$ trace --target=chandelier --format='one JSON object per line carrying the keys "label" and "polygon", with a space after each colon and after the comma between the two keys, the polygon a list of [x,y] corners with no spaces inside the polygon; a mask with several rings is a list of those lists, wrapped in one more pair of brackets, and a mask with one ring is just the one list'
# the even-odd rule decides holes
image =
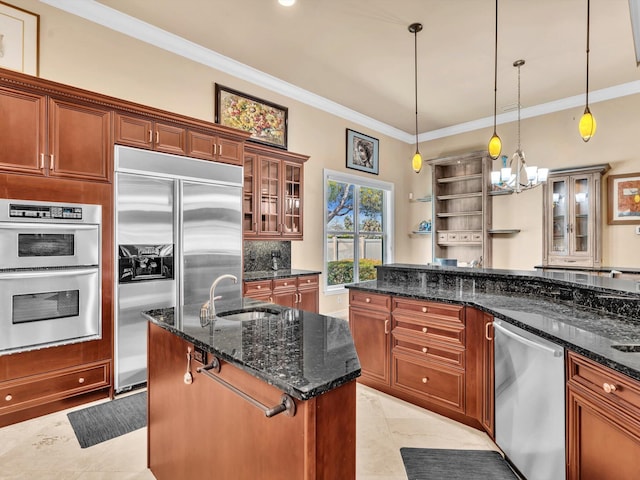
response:
{"label": "chandelier", "polygon": [[509,166],[507,166],[507,157],[502,155],[502,167],[500,170],[491,172],[492,194],[505,194],[518,193],[538,186],[546,182],[548,175],[548,168],[539,168],[535,166],[527,166],[524,152],[521,147],[521,119],[520,112],[521,106],[520,71],[520,67],[524,65],[525,61],[521,59],[514,61],[513,66],[518,68],[518,91],[517,110],[518,114],[517,125],[517,148],[509,162]]}

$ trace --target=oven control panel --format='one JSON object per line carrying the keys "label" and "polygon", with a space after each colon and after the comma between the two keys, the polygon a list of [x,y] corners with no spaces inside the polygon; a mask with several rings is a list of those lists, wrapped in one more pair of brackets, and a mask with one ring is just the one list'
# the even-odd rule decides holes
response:
{"label": "oven control panel", "polygon": [[76,206],[41,205],[9,204],[9,218],[16,218],[50,219],[63,219],[82,220],[83,216],[83,212],[82,207]]}

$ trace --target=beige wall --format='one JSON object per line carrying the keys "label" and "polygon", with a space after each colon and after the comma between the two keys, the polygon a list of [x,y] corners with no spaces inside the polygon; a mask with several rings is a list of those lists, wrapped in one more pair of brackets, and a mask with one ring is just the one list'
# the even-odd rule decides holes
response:
{"label": "beige wall", "polygon": [[[323,236],[322,173],[324,168],[345,172],[345,129],[350,128],[380,139],[380,174],[376,178],[395,184],[395,262],[425,263],[431,261],[431,238],[408,235],[420,221],[431,217],[430,204],[409,201],[409,192],[416,198],[430,193],[430,171],[426,166],[419,175],[412,172],[410,162],[414,147],[246,82],[32,0],[12,0],[13,4],[41,15],[40,36],[40,77],[202,119],[213,120],[214,110],[213,86],[215,82],[285,105],[289,108],[289,150],[312,156],[305,167],[305,208],[304,241],[292,244],[292,260],[294,268],[322,270],[323,260]],[[613,174],[640,171],[636,112],[640,110],[640,95],[592,105],[599,127],[597,134],[587,145],[577,135],[577,109],[522,121],[522,140],[528,161],[539,166],[555,167],[610,162]],[[541,261],[542,247],[541,218],[541,188],[521,194],[494,199],[494,228],[519,228],[523,231],[515,237],[494,239],[494,267],[530,269]],[[604,263],[617,266],[640,266],[640,236],[635,235],[631,226],[608,227],[604,220]],[[484,148],[490,135],[489,129],[423,143],[420,147],[424,159]],[[321,294],[320,309],[326,313],[345,309],[347,304],[346,294],[327,296]],[[515,148],[515,124],[499,126],[507,155]]]}

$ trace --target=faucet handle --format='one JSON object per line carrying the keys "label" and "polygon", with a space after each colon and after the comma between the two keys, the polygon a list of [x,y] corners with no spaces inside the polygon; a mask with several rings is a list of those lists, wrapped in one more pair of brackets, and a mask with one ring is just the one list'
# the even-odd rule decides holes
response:
{"label": "faucet handle", "polygon": [[201,307],[200,311],[200,315],[199,315],[201,327],[205,327],[205,326],[209,325],[210,321],[209,310],[209,301],[206,301]]}
{"label": "faucet handle", "polygon": [[[222,296],[215,296],[213,299],[214,301],[219,300],[223,298]],[[209,304],[209,302],[206,303]]]}

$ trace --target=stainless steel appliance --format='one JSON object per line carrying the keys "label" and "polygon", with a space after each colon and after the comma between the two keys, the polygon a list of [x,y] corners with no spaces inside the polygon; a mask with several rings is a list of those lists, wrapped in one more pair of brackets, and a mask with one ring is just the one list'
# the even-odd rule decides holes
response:
{"label": "stainless steel appliance", "polygon": [[512,464],[529,480],[561,480],[566,478],[565,443],[565,399],[564,348],[496,318],[494,322],[495,370],[495,440]]}
{"label": "stainless steel appliance", "polygon": [[[119,146],[115,146],[116,175],[116,246],[117,270],[116,290],[115,388],[118,393],[146,382],[146,321],[141,315],[142,311],[179,305],[202,304],[209,298],[209,288],[215,278],[223,274],[241,276],[242,248],[241,213],[242,183],[242,167]],[[219,292],[227,298],[241,297],[241,287],[228,282],[218,288]]]}
{"label": "stainless steel appliance", "polygon": [[101,338],[101,291],[100,258],[101,232],[101,206],[21,200],[0,199],[0,312],[0,354],[13,353],[45,347]]}

